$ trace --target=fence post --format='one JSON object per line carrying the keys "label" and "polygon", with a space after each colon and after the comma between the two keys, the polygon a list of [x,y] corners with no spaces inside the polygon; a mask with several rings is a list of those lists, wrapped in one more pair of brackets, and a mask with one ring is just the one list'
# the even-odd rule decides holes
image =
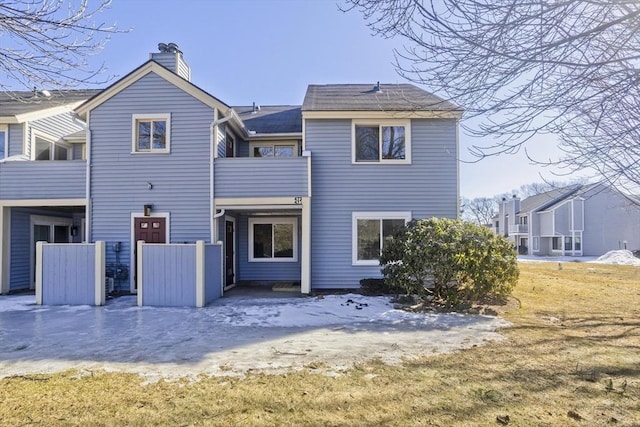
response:
{"label": "fence post", "polygon": [[36,300],[36,305],[43,305],[43,285],[42,281],[43,279],[42,275],[43,249],[44,241],[37,241],[36,244],[36,257],[35,272],[35,276],[36,284],[35,282]]}
{"label": "fence post", "polygon": [[136,256],[136,271],[137,297],[137,305],[142,307],[143,303],[143,270],[142,254],[144,243],[145,242],[141,240],[136,242],[137,247]]}
{"label": "fence post", "polygon": [[195,257],[196,255],[196,307],[204,307],[206,299],[205,268],[205,245],[203,240],[196,241],[195,249],[196,248]]}
{"label": "fence post", "polygon": [[94,273],[95,281],[94,285],[95,287],[95,305],[98,306],[104,305],[106,301],[105,288],[105,241],[95,241],[95,269]]}

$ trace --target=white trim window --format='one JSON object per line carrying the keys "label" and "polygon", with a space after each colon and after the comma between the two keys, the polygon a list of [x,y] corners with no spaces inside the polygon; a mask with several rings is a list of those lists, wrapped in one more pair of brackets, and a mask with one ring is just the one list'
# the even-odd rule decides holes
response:
{"label": "white trim window", "polygon": [[248,218],[249,232],[249,262],[297,262],[298,258],[298,219],[294,217],[282,217],[280,218],[269,217],[265,218]]}
{"label": "white trim window", "polygon": [[38,131],[32,130],[31,141],[31,160],[39,161],[60,160],[68,160],[70,157],[71,149],[70,145],[58,143],[50,136]]}
{"label": "white trim window", "polygon": [[411,149],[410,120],[384,121],[367,121],[360,120],[352,122],[352,164],[372,163],[411,164]]}
{"label": "white trim window", "polygon": [[540,238],[538,237],[533,237],[533,251],[539,251],[539,246],[541,245],[539,244]]}
{"label": "white trim window", "polygon": [[170,113],[165,114],[136,114],[132,115],[132,153],[170,153],[171,117]]}
{"label": "white trim window", "polygon": [[4,124],[0,124],[0,160],[6,157],[9,157],[8,152],[8,125]]}
{"label": "white trim window", "polygon": [[400,229],[406,225],[411,219],[411,212],[352,212],[352,265],[358,265],[375,266],[379,265],[379,257],[383,248],[385,241],[392,236]]}

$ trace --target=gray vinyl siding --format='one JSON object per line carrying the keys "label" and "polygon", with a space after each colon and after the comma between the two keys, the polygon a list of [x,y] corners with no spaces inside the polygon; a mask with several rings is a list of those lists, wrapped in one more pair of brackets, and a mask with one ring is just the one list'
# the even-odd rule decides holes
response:
{"label": "gray vinyl siding", "polygon": [[[209,184],[210,134],[210,125],[213,119],[213,109],[151,72],[90,112],[92,170],[91,181],[92,213],[92,240],[103,240],[107,242],[122,242],[121,262],[129,266],[131,233],[131,213],[142,213],[144,204],[152,204],[154,212],[171,213],[167,225],[170,231],[170,242],[194,242],[198,240],[210,241],[210,188]],[[132,154],[132,114],[171,113],[170,154]],[[114,251],[107,250],[107,263],[114,262]],[[148,189],[148,183],[152,183],[152,190]]]}
{"label": "gray vinyl siding", "polygon": [[541,236],[553,236],[554,232],[554,228],[553,224],[554,218],[552,211],[548,211],[539,213],[540,233]]}
{"label": "gray vinyl siding", "polygon": [[174,72],[186,80],[190,80],[190,71],[189,67],[186,63],[182,57],[182,54],[173,53],[169,52],[165,53],[159,52],[155,52],[151,54],[151,59],[168,69]]}
{"label": "gray vinyl siding", "polygon": [[577,199],[573,199],[573,226],[574,230],[579,231],[583,230],[584,204],[583,200]]}
{"label": "gray vinyl siding", "polygon": [[236,223],[238,240],[237,245],[237,253],[238,271],[236,271],[237,279],[241,281],[299,281],[301,277],[301,221],[298,217],[298,262],[249,262],[249,245],[248,216],[242,215],[237,218]]}
{"label": "gray vinyl siding", "polygon": [[592,191],[584,195],[584,211],[583,252],[584,256],[599,256],[611,250],[624,249],[624,241],[627,241],[627,250],[640,250],[640,207],[633,205],[617,192],[597,187]]}
{"label": "gray vinyl siding", "polygon": [[217,139],[218,143],[217,152],[218,157],[221,158],[227,157],[226,154],[226,124],[224,123],[218,126]]}
{"label": "gray vinyl siding", "polygon": [[296,157],[292,158],[220,158],[215,160],[214,177],[215,197],[273,197],[296,196],[306,196],[308,191],[307,158]]}
{"label": "gray vinyl siding", "polygon": [[83,158],[83,149],[85,145],[84,143],[76,143],[72,144],[72,150],[71,159],[74,160],[82,160]]}
{"label": "gray vinyl siding", "polygon": [[24,148],[24,124],[10,124],[8,127],[8,138],[9,144],[8,156],[14,156],[18,155],[23,154]]}
{"label": "gray vinyl siding", "polygon": [[66,113],[60,114],[42,119],[36,120],[29,123],[30,127],[35,130],[39,131],[43,133],[57,141],[63,137],[79,131],[85,128],[77,121],[75,121],[71,112]]}
{"label": "gray vinyl siding", "polygon": [[23,199],[82,199],[86,197],[86,161],[14,161],[0,164],[0,200]]}
{"label": "gray vinyl siding", "polygon": [[222,270],[223,266],[222,249],[222,245],[216,244],[207,244],[205,248],[205,304],[208,304],[216,299],[219,299],[222,295]]}
{"label": "gray vinyl siding", "polygon": [[12,208],[10,230],[11,237],[10,250],[10,277],[9,290],[29,289],[32,285],[31,274],[31,215],[40,215],[44,216],[69,218],[71,216],[62,214],[59,212],[40,209]]}
{"label": "gray vinyl siding", "polygon": [[380,269],[376,266],[352,266],[352,212],[410,211],[413,218],[443,217],[456,218],[458,213],[458,188],[456,132],[457,124],[455,120],[439,120],[421,119],[412,121],[411,129],[412,141],[412,165],[366,164],[352,164],[351,120],[306,120],[306,149],[312,151],[312,253],[311,258],[312,288],[339,288],[359,286],[359,280],[366,277],[380,277]]}
{"label": "gray vinyl siding", "polygon": [[570,203],[565,203],[554,210],[555,232],[556,235],[561,235],[565,236],[569,235],[570,230],[571,214],[571,207]]}
{"label": "gray vinyl siding", "polygon": [[249,151],[250,146],[249,142],[242,140],[236,140],[236,157],[249,157],[250,155],[250,149]]}

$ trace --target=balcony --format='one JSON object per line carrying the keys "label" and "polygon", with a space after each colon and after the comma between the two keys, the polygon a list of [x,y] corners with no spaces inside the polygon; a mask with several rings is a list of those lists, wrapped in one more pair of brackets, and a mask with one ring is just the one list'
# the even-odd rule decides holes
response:
{"label": "balcony", "polygon": [[521,234],[528,234],[529,229],[528,224],[509,224],[509,233],[510,235]]}
{"label": "balcony", "polygon": [[86,197],[86,160],[71,160],[69,161],[11,161],[0,163],[0,200],[55,199],[80,199]]}
{"label": "balcony", "polygon": [[257,197],[306,197],[308,193],[308,169],[311,158],[305,157],[281,158],[261,158],[244,157],[240,158],[216,158],[214,166],[214,197],[242,198]]}

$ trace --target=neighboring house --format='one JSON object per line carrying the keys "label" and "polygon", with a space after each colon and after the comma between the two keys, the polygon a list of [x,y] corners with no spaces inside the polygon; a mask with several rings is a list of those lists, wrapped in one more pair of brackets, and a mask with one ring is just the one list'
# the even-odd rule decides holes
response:
{"label": "neighboring house", "polygon": [[636,250],[640,249],[640,202],[634,202],[613,188],[605,184],[599,183],[586,185],[574,185],[556,189],[520,200],[515,196],[511,199],[504,199],[499,207],[499,213],[494,218],[494,231],[510,239],[521,254],[544,255],[599,256],[611,250],[623,249]]}
{"label": "neighboring house", "polygon": [[86,169],[84,137],[78,138],[78,132],[84,136],[84,123],[76,118],[73,109],[99,91],[93,90],[76,90],[72,91],[32,92],[0,93],[0,276],[1,292],[5,293],[11,289],[29,288],[33,285],[34,261],[33,241],[40,240],[63,242],[79,242],[85,211],[85,186]]}
{"label": "neighboring house", "polygon": [[[35,161],[47,151],[38,136],[29,139],[25,134],[42,123],[14,117],[18,124],[1,127],[11,157],[0,164],[0,284],[2,293],[33,287],[33,254],[35,240],[106,242],[106,270],[119,290],[136,292],[136,242],[161,243],[222,242],[222,285],[226,289],[241,282],[299,282],[303,294],[319,288],[358,288],[360,279],[381,274],[377,259],[385,238],[413,218],[458,217],[458,121],[462,113],[457,107],[409,84],[310,85],[302,106],[231,106],[190,82],[190,70],[176,46],[171,44],[152,54],[147,62],[80,105],[70,105],[75,111],[37,118],[50,124],[43,137],[50,144],[48,161]],[[63,148],[68,151],[64,162],[56,161]],[[57,124],[63,117],[69,125],[59,130]],[[49,219],[40,227],[40,217]],[[3,112],[0,123],[8,123]],[[10,161],[18,155],[22,161]]]}

